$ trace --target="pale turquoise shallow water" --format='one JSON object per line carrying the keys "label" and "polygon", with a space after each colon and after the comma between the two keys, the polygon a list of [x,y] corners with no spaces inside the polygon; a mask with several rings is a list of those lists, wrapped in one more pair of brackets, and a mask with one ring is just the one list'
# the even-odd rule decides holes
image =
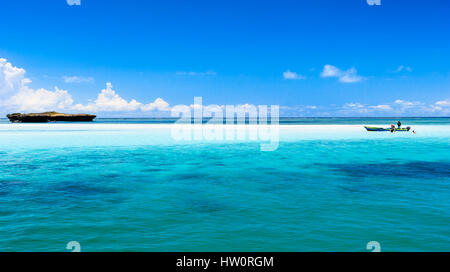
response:
{"label": "pale turquoise shallow water", "polygon": [[359,125],[282,126],[279,131],[280,139],[278,150],[262,153],[259,141],[175,141],[171,136],[171,125],[155,125],[121,122],[88,124],[0,124],[0,251],[64,251],[68,241],[79,241],[83,251],[365,251],[368,241],[378,241],[383,251],[450,251],[450,126],[445,120],[414,126],[418,133],[368,133]]}

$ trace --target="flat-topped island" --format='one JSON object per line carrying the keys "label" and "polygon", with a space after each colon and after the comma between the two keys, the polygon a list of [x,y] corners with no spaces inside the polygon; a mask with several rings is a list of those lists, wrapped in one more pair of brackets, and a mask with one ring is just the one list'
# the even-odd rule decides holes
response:
{"label": "flat-topped island", "polygon": [[61,122],[89,122],[93,121],[96,117],[96,115],[84,114],[69,114],[54,112],[45,112],[43,113],[32,113],[26,114],[18,113],[8,114],[7,117],[11,122],[16,123],[37,123],[56,122],[60,121]]}

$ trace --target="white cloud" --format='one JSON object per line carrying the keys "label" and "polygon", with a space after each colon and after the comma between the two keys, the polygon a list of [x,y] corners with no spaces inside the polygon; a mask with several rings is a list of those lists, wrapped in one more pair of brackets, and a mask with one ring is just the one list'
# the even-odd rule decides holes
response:
{"label": "white cloud", "polygon": [[354,113],[361,114],[365,114],[369,112],[369,109],[364,105],[360,103],[356,103],[352,102],[351,103],[347,103],[343,105],[341,110],[338,111],[338,113],[347,114],[356,114]]}
{"label": "white cloud", "polygon": [[178,75],[182,75],[193,76],[213,76],[217,75],[217,73],[213,71],[201,72],[196,72],[190,71],[188,72],[184,71],[180,71],[175,73]]}
{"label": "white cloud", "polygon": [[446,99],[448,100],[437,101],[431,108],[435,111],[440,112],[445,115],[449,115],[450,113],[450,99]]}
{"label": "white cloud", "polygon": [[323,70],[321,74],[322,77],[339,77],[341,75],[342,71],[336,67],[332,65],[327,65],[329,64],[325,65]]}
{"label": "white cloud", "polygon": [[[415,101],[415,102],[398,99],[392,102],[372,105],[355,102],[351,102],[340,105],[336,105],[332,104],[327,107],[319,107],[322,111],[315,111],[313,116],[318,116],[322,114],[324,116],[347,116],[351,117],[364,116],[409,116],[446,116],[446,117],[450,116],[450,99],[443,100],[432,103],[427,103]],[[299,112],[303,111],[290,107],[279,107],[292,112],[294,111]],[[326,109],[327,114],[324,114]]]}
{"label": "white cloud", "polygon": [[355,68],[348,69],[350,70],[345,71],[343,75],[339,77],[339,81],[345,83],[351,83],[358,82],[364,79],[364,78],[358,75],[357,76],[357,72]]}
{"label": "white cloud", "polygon": [[64,76],[62,77],[65,83],[86,83],[93,82],[94,80],[94,78],[92,77],[74,76]]}
{"label": "white cloud", "polygon": [[406,109],[417,106],[422,105],[422,103],[420,102],[414,102],[402,100],[399,99],[394,102],[394,103],[398,105],[403,109]]}
{"label": "white cloud", "polygon": [[377,105],[375,106],[370,106],[370,108],[378,110],[392,110],[392,107],[388,105]]}
{"label": "white cloud", "polygon": [[67,4],[71,6],[76,5],[76,6],[80,6],[81,4],[81,0],[66,0]]}
{"label": "white cloud", "polygon": [[157,98],[154,102],[144,105],[141,108],[142,111],[152,111],[156,109],[156,110],[163,111],[169,111],[170,109],[169,104],[161,98]]}
{"label": "white cloud", "polygon": [[307,109],[314,110],[318,108],[318,107],[313,105],[310,105],[305,107]]}
{"label": "white cloud", "polygon": [[19,111],[36,112],[40,111],[41,112],[53,110],[63,110],[71,106],[73,102],[71,95],[65,90],[61,90],[56,87],[54,91],[50,91],[43,88],[36,90],[26,87],[6,101],[9,107],[13,107]]}
{"label": "white cloud", "polygon": [[169,104],[161,98],[157,98],[154,102],[148,104],[144,104],[133,99],[128,101],[118,95],[112,88],[113,88],[112,84],[108,82],[105,89],[102,90],[98,95],[97,99],[92,103],[88,103],[87,105],[77,104],[72,108],[76,110],[96,112],[122,112],[139,111],[137,110],[146,111],[152,111],[156,110],[161,111],[169,111],[170,109]]}
{"label": "white cloud", "polygon": [[437,106],[446,107],[450,107],[450,100],[441,100],[443,101],[438,101],[435,103]]}
{"label": "white cloud", "polygon": [[342,107],[347,108],[356,108],[361,109],[365,107],[363,104],[357,103],[347,103]]}
{"label": "white cloud", "polygon": [[340,82],[345,83],[353,83],[358,82],[364,80],[364,77],[360,76],[357,74],[357,70],[355,68],[351,68],[345,71],[344,71],[340,69],[335,66],[327,64],[328,65],[325,65],[321,74],[321,77],[325,78],[330,77],[334,77],[338,78]]}
{"label": "white cloud", "polygon": [[[130,114],[138,111],[142,112],[157,111],[163,112],[170,110],[170,105],[160,97],[147,104],[139,102],[134,99],[128,101],[120,96],[113,88],[111,83],[107,83],[105,88],[98,95],[96,100],[85,105],[81,104],[74,104],[73,98],[68,91],[62,90],[57,87],[52,90],[47,90],[42,88],[34,89],[30,86],[31,80],[25,77],[26,72],[25,69],[15,67],[4,58],[0,58],[0,106],[3,111],[14,112],[38,112],[55,110],[65,112],[130,112]],[[450,116],[450,98],[432,103],[428,103],[398,99],[393,102],[374,105],[366,105],[359,103],[347,103],[342,106],[331,105],[326,111],[319,112],[317,106],[305,106],[301,108],[305,112],[308,110],[314,110],[315,115],[329,115],[342,114],[348,116],[368,115],[373,116],[380,114],[394,116]],[[325,76],[336,76],[342,72],[335,67],[331,66],[324,70]],[[288,110],[295,110],[299,112],[299,108],[295,109],[288,107],[279,107]],[[191,105],[194,108],[201,105]],[[250,106],[247,103],[244,107]]]}
{"label": "white cloud", "polygon": [[103,112],[124,111],[134,111],[139,109],[143,104],[133,99],[129,102],[124,99],[117,94],[112,88],[112,83],[106,83],[106,88],[101,91],[94,103],[90,103],[84,106],[80,104],[75,105],[73,109],[81,110],[97,112]]}
{"label": "white cloud", "polygon": [[301,80],[306,79],[306,77],[302,75],[295,73],[297,72],[292,72],[289,70],[288,70],[283,73],[283,78],[287,80]]}
{"label": "white cloud", "polygon": [[5,94],[10,93],[21,88],[25,85],[31,82],[30,80],[24,77],[26,72],[24,69],[15,67],[5,59],[0,57],[0,94]]}
{"label": "white cloud", "polygon": [[403,71],[410,72],[413,70],[408,66],[401,65],[394,71],[397,72],[401,72]]}
{"label": "white cloud", "polygon": [[[52,91],[41,88],[36,90],[30,87],[31,80],[25,77],[26,70],[15,67],[5,59],[0,58],[0,106],[4,111],[13,112],[37,112],[57,110],[62,111],[113,112],[154,111],[166,111],[170,110],[169,104],[161,98],[157,98],[155,101],[148,104],[144,104],[133,99],[128,101],[118,95],[112,88],[112,83],[107,83],[105,88],[98,95],[96,100],[86,105],[80,104],[75,105],[72,97],[68,91],[62,90],[57,87]],[[72,76],[69,80],[75,80]]]}
{"label": "white cloud", "polygon": [[448,100],[437,101],[437,102],[431,104],[417,101],[412,102],[398,99],[393,104],[394,111],[400,114],[416,116],[424,115],[441,116],[448,116],[450,113],[450,109],[447,103]]}
{"label": "white cloud", "polygon": [[71,95],[66,91],[55,87],[55,91],[50,91],[42,88],[35,90],[28,86],[32,81],[24,76],[26,72],[24,69],[15,67],[4,58],[0,58],[0,104],[4,110],[21,111],[25,111],[29,112],[34,111],[43,111],[59,109],[63,109],[70,106],[73,102]]}
{"label": "white cloud", "polygon": [[415,102],[398,99],[394,101],[395,102],[376,105],[365,105],[358,103],[347,103],[342,106],[341,109],[338,109],[337,113],[343,114],[347,116],[356,116],[360,114],[375,116],[382,113],[384,117],[385,116],[448,116],[450,113],[450,99],[434,102],[436,103],[426,103],[417,101],[413,101]]}

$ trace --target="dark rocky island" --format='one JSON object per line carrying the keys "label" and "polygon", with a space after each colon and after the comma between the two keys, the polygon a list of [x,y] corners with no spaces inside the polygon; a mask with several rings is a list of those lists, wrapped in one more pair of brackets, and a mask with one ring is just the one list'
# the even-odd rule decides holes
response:
{"label": "dark rocky island", "polygon": [[67,114],[55,112],[46,112],[42,113],[32,113],[26,114],[18,113],[8,114],[7,117],[11,122],[16,123],[33,123],[54,122],[60,121],[67,122],[89,122],[96,118],[96,115],[84,114]]}

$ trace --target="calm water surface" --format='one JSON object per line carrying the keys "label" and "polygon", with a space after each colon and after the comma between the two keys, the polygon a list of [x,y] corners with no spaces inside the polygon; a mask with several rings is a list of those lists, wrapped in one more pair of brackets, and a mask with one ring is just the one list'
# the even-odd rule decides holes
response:
{"label": "calm water surface", "polygon": [[368,133],[358,123],[389,124],[396,120],[353,120],[323,121],[301,120],[293,124],[313,124],[318,126],[294,126],[281,129],[279,148],[272,152],[261,152],[257,141],[211,141],[177,142],[171,138],[169,127],[151,125],[156,120],[101,120],[91,125],[61,124],[0,124],[0,251],[64,251],[68,241],[79,241],[83,251],[366,251],[366,243],[374,240],[380,242],[383,251],[450,251],[450,126],[448,118],[436,119],[410,119],[402,123],[414,126],[418,133]]}

